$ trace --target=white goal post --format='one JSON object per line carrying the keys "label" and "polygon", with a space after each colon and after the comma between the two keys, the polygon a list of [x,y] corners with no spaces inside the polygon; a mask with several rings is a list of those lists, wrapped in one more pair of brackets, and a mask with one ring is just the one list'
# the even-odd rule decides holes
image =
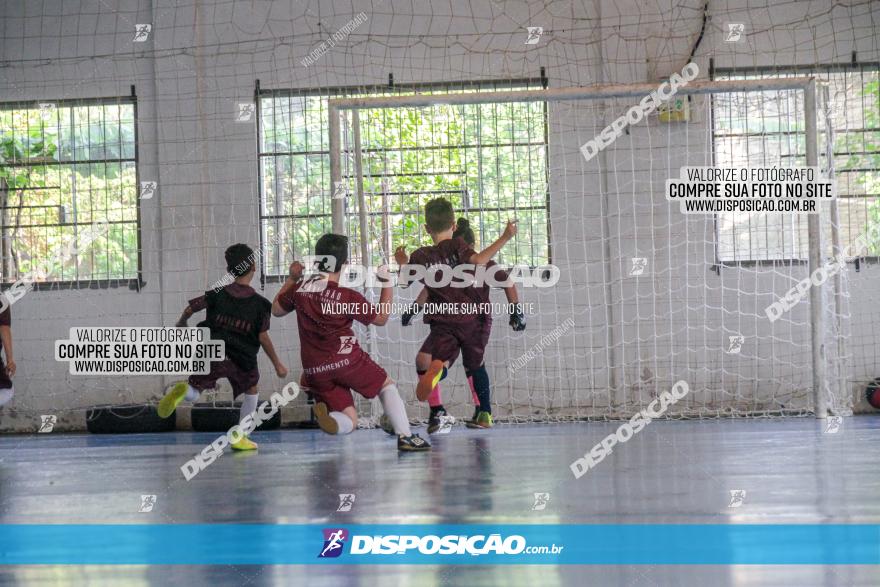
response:
{"label": "white goal post", "polygon": [[[837,223],[837,200],[807,219],[808,263],[723,265],[709,257],[718,223],[712,216],[682,215],[660,197],[642,193],[643,179],[660,169],[660,178],[677,176],[680,165],[712,165],[715,161],[706,144],[711,141],[711,98],[724,94],[740,94],[759,101],[776,92],[795,92],[802,107],[805,166],[820,167],[817,84],[813,77],[692,82],[677,89],[680,96],[704,96],[702,124],[644,122],[589,163],[572,151],[590,139],[623,109],[612,105],[640,99],[657,90],[657,83],[525,90],[348,97],[328,101],[330,193],[345,180],[351,181],[352,195],[332,200],[333,232],[349,234],[347,218],[356,216],[360,259],[370,259],[369,203],[365,194],[365,166],[360,113],[364,111],[533,102],[556,104],[566,113],[549,111],[548,150],[552,153],[549,198],[552,262],[574,275],[560,283],[560,292],[524,297],[536,301],[537,314],[531,317],[526,339],[510,332],[503,320],[497,320],[493,330],[494,390],[502,415],[512,421],[628,417],[679,378],[689,381],[692,393],[668,415],[683,417],[796,414],[848,414],[853,402],[846,366],[846,280],[811,287],[808,304],[773,325],[761,323],[764,307],[824,264],[828,251],[823,241],[829,222]],[[396,366],[408,384],[414,382],[411,363],[423,331],[393,328],[380,335],[369,333],[371,351]],[[524,385],[501,376],[512,360],[538,345],[542,355],[521,369]],[[582,251],[570,223],[579,219],[600,229],[593,248],[584,236]],[[647,257],[650,275],[640,280],[624,274],[628,257]],[[466,405],[469,395],[461,379],[450,379],[444,394],[453,396],[452,405]],[[742,332],[744,349],[730,354],[712,336]],[[564,313],[572,316],[575,326],[546,345],[543,339],[560,325]],[[843,249],[836,223],[829,232],[835,253]],[[645,150],[640,136],[660,144]],[[595,177],[599,193],[586,194]],[[811,382],[800,381],[807,367]],[[808,361],[800,356],[809,345]]]}

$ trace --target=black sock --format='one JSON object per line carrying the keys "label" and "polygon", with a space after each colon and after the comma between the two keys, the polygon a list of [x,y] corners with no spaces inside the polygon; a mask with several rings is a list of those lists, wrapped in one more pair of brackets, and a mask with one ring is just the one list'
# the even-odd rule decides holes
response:
{"label": "black sock", "polygon": [[437,405],[439,406],[434,406],[430,407],[430,415],[433,416],[438,412],[441,411],[445,412],[445,409],[443,405]]}
{"label": "black sock", "polygon": [[479,400],[480,410],[491,414],[490,391],[490,385],[489,378],[484,365],[482,365],[474,370],[466,372],[467,376],[472,378],[475,391]]}

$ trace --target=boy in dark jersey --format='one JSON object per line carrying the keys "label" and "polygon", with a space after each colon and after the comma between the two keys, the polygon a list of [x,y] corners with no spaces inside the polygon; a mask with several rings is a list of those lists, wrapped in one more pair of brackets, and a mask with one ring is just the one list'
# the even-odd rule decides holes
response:
{"label": "boy in dark jersey", "polygon": [[426,314],[424,321],[430,325],[430,333],[417,355],[416,364],[420,377],[416,392],[420,401],[427,401],[432,391],[445,376],[448,368],[461,352],[466,373],[472,381],[482,407],[477,417],[480,427],[492,427],[489,378],[482,360],[490,329],[477,313],[467,310],[480,303],[481,295],[473,284],[463,287],[459,284],[431,285],[442,282],[443,267],[454,269],[460,265],[486,265],[491,259],[517,232],[515,221],[509,221],[502,235],[486,249],[478,253],[461,238],[453,238],[455,223],[454,211],[450,202],[441,197],[427,202],[425,209],[425,227],[434,242],[432,246],[421,247],[408,256],[402,246],[395,251],[395,259],[401,268],[400,285],[407,286],[408,265],[423,266],[433,279],[425,278],[425,287],[428,291],[428,300],[432,305],[444,304],[450,309],[446,312]]}
{"label": "boy in dark jersey", "polygon": [[5,309],[0,314],[0,341],[5,357],[5,363],[0,357],[0,406],[3,406],[12,400],[14,393],[14,389],[11,378],[15,375],[16,365],[13,355],[13,346],[11,332],[11,314],[10,309],[11,305],[7,301]]}
{"label": "boy in dark jersey", "polygon": [[[287,377],[287,369],[277,355],[268,333],[272,304],[250,286],[256,270],[253,250],[245,244],[235,244],[225,251],[228,272],[234,277],[234,282],[220,289],[215,289],[189,301],[176,326],[185,327],[189,318],[196,312],[206,309],[206,320],[198,324],[210,328],[212,340],[224,340],[226,359],[211,363],[211,371],[206,375],[191,375],[188,381],[175,384],[159,403],[158,412],[160,417],[167,418],[183,400],[195,402],[203,390],[214,388],[218,379],[226,377],[232,386],[234,397],[244,394],[240,411],[240,422],[255,412],[258,403],[257,386],[260,376],[257,364],[257,355],[261,347],[272,362],[278,377]],[[231,445],[234,450],[254,450],[259,446],[244,435],[239,441]]]}
{"label": "boy in dark jersey", "polygon": [[[514,283],[509,280],[509,274],[498,266],[494,261],[489,261],[486,266],[494,282],[502,283],[507,302],[511,309],[509,323],[512,329],[517,332],[525,330],[526,326],[525,318],[519,306],[518,292]],[[428,398],[430,413],[428,424],[428,433],[433,434],[443,426],[454,424],[454,418],[447,413],[442,403],[439,381],[432,390]],[[474,416],[466,423],[468,427],[481,428],[492,422],[490,418],[480,417],[480,412],[486,412],[491,415],[490,397],[485,393],[482,401],[474,386],[473,377],[469,375],[468,380],[474,405]],[[483,329],[487,342],[491,331],[492,319],[491,312],[487,310],[490,300],[490,291],[489,278],[480,285],[474,284],[481,310],[479,317],[484,322]],[[418,314],[428,299],[428,290],[424,287],[412,305],[402,316],[402,326],[409,326],[414,316]],[[458,218],[452,238],[462,238],[468,245],[475,246],[475,235],[466,218]]]}
{"label": "boy in dark jersey", "polygon": [[323,274],[302,279],[303,266],[297,262],[291,263],[289,276],[272,304],[272,314],[278,318],[296,310],[305,386],[317,401],[314,412],[320,428],[328,434],[349,434],[358,424],[351,389],[366,398],[379,397],[391,426],[398,439],[398,451],[424,451],[430,449],[430,444],[411,432],[404,404],[394,381],[360,347],[352,329],[353,321],[380,326],[386,324],[393,291],[389,284],[382,289],[378,306],[370,303],[358,292],[338,284],[340,273],[348,258],[348,240],[344,235],[325,234],[315,244],[315,255],[324,258],[318,268]]}

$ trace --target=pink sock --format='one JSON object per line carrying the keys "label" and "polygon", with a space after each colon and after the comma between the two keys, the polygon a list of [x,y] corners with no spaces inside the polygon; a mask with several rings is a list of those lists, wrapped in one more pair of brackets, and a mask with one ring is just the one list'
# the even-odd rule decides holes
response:
{"label": "pink sock", "polygon": [[[429,407],[434,407],[441,406],[442,404],[440,389],[439,384],[435,385],[431,393],[428,398]],[[417,373],[419,377],[420,377],[426,373],[426,371],[417,369]]]}
{"label": "pink sock", "polygon": [[474,387],[473,378],[471,377],[467,377],[468,381],[472,395],[473,402],[475,406],[479,406],[480,405],[479,401],[478,396]]}
{"label": "pink sock", "polygon": [[428,403],[430,407],[442,406],[440,387],[438,383],[433,389],[431,393],[428,398]]}

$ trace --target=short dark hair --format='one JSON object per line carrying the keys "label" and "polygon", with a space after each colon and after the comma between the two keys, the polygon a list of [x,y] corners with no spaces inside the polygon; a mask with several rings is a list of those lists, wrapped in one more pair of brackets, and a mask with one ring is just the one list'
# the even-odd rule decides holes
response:
{"label": "short dark hair", "polygon": [[348,238],[343,235],[328,233],[321,236],[315,244],[315,256],[332,256],[335,260],[335,264],[330,260],[318,260],[316,264],[319,271],[333,273],[340,271],[342,267],[348,260]]}
{"label": "short dark hair", "polygon": [[466,218],[460,217],[457,221],[455,229],[453,233],[453,238],[462,238],[468,245],[475,245],[475,235]]}
{"label": "short dark hair", "polygon": [[455,214],[451,203],[444,198],[437,198],[428,202],[425,207],[425,221],[428,228],[434,232],[438,232],[446,230],[453,226],[455,222]]}
{"label": "short dark hair", "polygon": [[246,244],[238,243],[227,248],[224,254],[227,266],[227,271],[235,277],[239,277],[245,275],[251,271],[255,264],[255,257],[253,249]]}

